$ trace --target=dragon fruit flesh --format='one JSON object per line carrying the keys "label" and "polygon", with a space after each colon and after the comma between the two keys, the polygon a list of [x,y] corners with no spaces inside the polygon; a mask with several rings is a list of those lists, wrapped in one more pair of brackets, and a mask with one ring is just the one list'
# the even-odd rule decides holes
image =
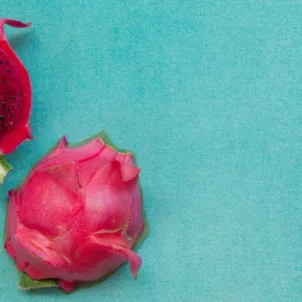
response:
{"label": "dragon fruit flesh", "polygon": [[19,144],[25,140],[31,138],[29,127],[29,121],[31,109],[32,98],[31,85],[29,75],[27,71],[8,43],[4,31],[4,25],[21,28],[30,26],[30,23],[21,23],[23,22],[7,19],[0,19],[0,155],[7,154],[13,152]]}
{"label": "dragon fruit flesh", "polygon": [[18,269],[34,280],[57,279],[59,286],[67,291],[71,291],[78,281],[93,281],[102,278],[125,262],[129,260],[131,271],[135,279],[142,262],[141,258],[131,249],[141,234],[145,226],[142,217],[142,202],[138,182],[139,169],[133,164],[133,157],[131,153],[119,153],[98,138],[78,147],[72,148],[67,145],[67,141],[64,137],[54,150],[36,164],[21,187],[16,190],[9,192],[9,201],[6,228],[6,237],[5,248],[7,252],[15,261]]}

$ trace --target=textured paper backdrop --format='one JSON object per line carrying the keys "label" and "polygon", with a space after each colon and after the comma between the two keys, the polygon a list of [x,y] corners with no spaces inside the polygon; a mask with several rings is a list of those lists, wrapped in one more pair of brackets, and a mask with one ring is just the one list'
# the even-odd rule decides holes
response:
{"label": "textured paper backdrop", "polygon": [[301,165],[302,33],[302,1],[226,1],[134,0],[130,1],[78,0],[46,0],[8,1],[0,0],[1,15],[33,22],[32,30],[8,30],[10,40],[31,74],[34,94],[32,121],[34,141],[22,145],[8,160],[15,168],[1,188],[0,220],[4,221],[7,190],[17,185],[34,163],[65,133],[74,144],[105,129],[117,146],[136,151],[142,172],[141,177],[151,229],[150,236],[139,251],[144,263],[137,282],[133,281],[127,265],[106,282],[98,286],[66,296],[55,290],[23,292],[16,288],[17,276],[12,262],[2,249],[0,253],[0,301],[111,301],[175,302],[230,301],[302,301],[301,251],[302,247]]}

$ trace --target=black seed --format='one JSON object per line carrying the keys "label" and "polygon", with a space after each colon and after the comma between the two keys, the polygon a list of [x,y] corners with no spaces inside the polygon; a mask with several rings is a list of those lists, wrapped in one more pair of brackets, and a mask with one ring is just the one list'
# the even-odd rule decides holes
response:
{"label": "black seed", "polygon": [[11,72],[11,69],[9,69],[5,70],[9,73]]}
{"label": "black seed", "polygon": [[1,61],[0,59],[0,66],[3,62],[2,59]]}
{"label": "black seed", "polygon": [[6,65],[9,65],[9,61],[6,61]]}

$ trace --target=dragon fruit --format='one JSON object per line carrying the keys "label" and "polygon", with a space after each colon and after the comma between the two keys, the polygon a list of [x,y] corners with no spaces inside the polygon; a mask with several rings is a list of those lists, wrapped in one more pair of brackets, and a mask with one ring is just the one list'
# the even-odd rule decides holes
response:
{"label": "dragon fruit", "polygon": [[44,281],[48,279],[57,280],[57,285],[67,291],[71,291],[79,280],[86,282],[97,280],[107,275],[129,260],[131,272],[135,279],[142,262],[140,256],[133,251],[134,244],[140,240],[146,229],[138,180],[140,170],[134,163],[133,154],[117,152],[111,145],[105,144],[105,134],[102,139],[98,137],[78,147],[69,147],[64,137],[53,151],[36,164],[21,187],[16,190],[9,191],[9,201],[6,228],[5,250],[15,261],[18,269],[31,279]]}
{"label": "dragon fruit", "polygon": [[31,109],[32,95],[29,74],[8,43],[4,31],[4,25],[21,28],[25,27],[29,27],[31,23],[21,23],[23,22],[7,19],[0,19],[0,155],[7,154],[13,152],[20,143],[27,139],[31,138],[29,127],[29,121]]}

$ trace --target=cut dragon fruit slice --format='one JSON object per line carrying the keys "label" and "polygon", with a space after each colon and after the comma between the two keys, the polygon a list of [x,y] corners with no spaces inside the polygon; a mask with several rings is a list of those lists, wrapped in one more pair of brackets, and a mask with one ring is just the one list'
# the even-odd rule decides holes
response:
{"label": "cut dragon fruit slice", "polygon": [[4,31],[4,25],[20,28],[29,27],[32,23],[21,23],[23,22],[7,19],[0,19],[0,155],[7,154],[13,152],[17,147],[21,143],[26,139],[31,139],[29,124],[29,120],[31,111],[32,97],[31,85],[29,75],[26,69],[13,50],[8,43]]}

